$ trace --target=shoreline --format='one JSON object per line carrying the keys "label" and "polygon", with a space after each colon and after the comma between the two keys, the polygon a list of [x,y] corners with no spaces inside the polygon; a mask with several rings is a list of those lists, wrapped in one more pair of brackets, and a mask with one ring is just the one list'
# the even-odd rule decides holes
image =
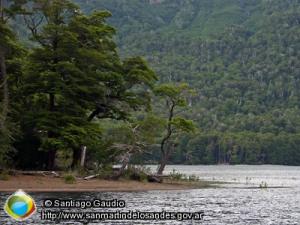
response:
{"label": "shoreline", "polygon": [[14,192],[21,189],[27,192],[135,192],[156,191],[179,190],[197,189],[210,187],[207,182],[192,183],[184,182],[175,182],[157,183],[143,182],[127,180],[121,180],[115,181],[99,179],[87,180],[79,179],[73,184],[66,184],[62,178],[40,176],[38,175],[16,175],[14,176],[10,176],[8,180],[0,180],[0,192]]}

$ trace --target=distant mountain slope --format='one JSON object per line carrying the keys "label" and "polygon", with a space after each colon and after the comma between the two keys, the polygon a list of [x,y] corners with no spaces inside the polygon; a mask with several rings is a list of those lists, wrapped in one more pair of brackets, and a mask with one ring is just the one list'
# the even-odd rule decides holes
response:
{"label": "distant mountain slope", "polygon": [[[300,147],[296,147],[300,137],[297,136],[300,132],[300,0],[88,0],[78,1],[86,12],[98,9],[106,9],[112,12],[113,16],[110,21],[118,30],[118,41],[120,45],[120,50],[123,55],[142,55],[146,57],[163,81],[186,81],[192,84],[197,90],[197,96],[190,100],[192,117],[197,121],[201,130],[212,134],[193,140],[188,140],[182,151],[188,151],[202,162],[258,162],[287,163],[300,164]],[[290,140],[286,145],[280,142],[271,147],[264,147],[271,142],[279,141]],[[282,151],[295,156],[289,159],[275,151]],[[230,156],[233,150],[240,152],[235,154],[235,158]],[[282,146],[277,150],[276,146]],[[212,152],[212,157],[208,156]],[[190,146],[187,150],[186,145]]]}
{"label": "distant mountain slope", "polygon": [[86,1],[77,0],[76,2],[81,5],[87,13],[96,9],[106,9],[114,13],[111,22],[120,29],[120,36],[124,36],[131,32],[135,33],[139,32],[170,32],[176,34],[182,34],[186,33],[193,36],[209,36],[222,33],[227,26],[236,25],[244,25],[251,30],[255,30],[259,28],[270,12],[275,11],[285,11],[289,8],[299,4],[294,0],[241,0],[162,0],[84,0]]}

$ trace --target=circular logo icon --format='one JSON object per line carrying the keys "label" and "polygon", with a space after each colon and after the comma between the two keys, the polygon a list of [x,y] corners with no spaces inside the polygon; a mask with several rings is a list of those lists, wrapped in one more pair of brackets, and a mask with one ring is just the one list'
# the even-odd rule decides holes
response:
{"label": "circular logo icon", "polygon": [[19,221],[23,221],[27,219],[33,215],[35,213],[36,209],[36,205],[33,198],[20,189],[8,198],[4,207],[5,212],[11,217],[16,220]]}

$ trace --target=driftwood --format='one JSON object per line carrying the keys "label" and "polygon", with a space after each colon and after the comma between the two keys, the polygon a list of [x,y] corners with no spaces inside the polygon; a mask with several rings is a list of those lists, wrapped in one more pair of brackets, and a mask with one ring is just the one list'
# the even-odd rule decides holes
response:
{"label": "driftwood", "polygon": [[162,183],[163,179],[161,177],[154,175],[148,175],[147,178],[148,181],[154,183]]}
{"label": "driftwood", "polygon": [[98,177],[99,176],[101,175],[99,174],[94,174],[96,175],[92,175],[82,178],[85,180],[90,180]]}
{"label": "driftwood", "polygon": [[[61,177],[58,172],[52,171],[25,171],[15,170],[11,170],[8,172],[12,175],[22,175],[39,176],[43,176],[48,177],[46,176],[57,177]],[[135,168],[135,172],[137,177],[140,176],[140,173],[144,173],[147,177],[147,180],[150,182],[158,183],[162,183],[164,178],[168,178],[170,176],[165,175],[151,174],[144,171],[140,170],[137,168]],[[75,179],[91,180],[96,178],[100,176],[102,174],[96,174],[91,175],[81,178],[77,178]],[[112,179],[116,179],[120,177],[118,176],[114,176],[110,178]]]}
{"label": "driftwood", "polygon": [[46,176],[61,177],[60,176],[57,172],[53,171],[23,171],[17,170],[14,170],[10,171],[12,174],[19,175],[28,175],[35,176],[39,175]]}
{"label": "driftwood", "polygon": [[[163,179],[164,178],[168,176],[164,176],[153,174],[148,174],[146,173],[147,178],[148,182],[158,183],[162,183]],[[87,180],[91,180],[96,178],[100,176],[100,174],[93,174],[95,175],[91,175],[80,179]],[[117,175],[112,175],[114,176],[110,177],[111,179],[116,180],[120,177],[118,172]],[[137,178],[139,176],[139,172],[137,171],[136,170],[136,174]]]}
{"label": "driftwood", "polygon": [[148,181],[151,182],[155,182],[162,183],[164,179],[169,178],[171,177],[168,175],[152,174],[147,174],[148,178]]}

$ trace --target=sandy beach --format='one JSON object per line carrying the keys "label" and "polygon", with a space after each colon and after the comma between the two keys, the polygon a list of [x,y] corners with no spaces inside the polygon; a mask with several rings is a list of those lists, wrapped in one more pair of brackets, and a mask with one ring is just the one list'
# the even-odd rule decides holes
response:
{"label": "sandy beach", "polygon": [[86,180],[79,179],[73,184],[66,184],[62,178],[46,177],[42,176],[22,175],[17,175],[15,176],[10,176],[8,180],[4,181],[0,179],[0,192],[12,192],[17,190],[22,189],[29,192],[90,192],[111,191],[115,192],[120,191],[124,191],[128,192],[133,191],[140,191],[163,190],[180,190],[196,188],[189,184],[171,183],[154,183],[133,181],[123,180],[119,181],[101,180],[100,179]]}

